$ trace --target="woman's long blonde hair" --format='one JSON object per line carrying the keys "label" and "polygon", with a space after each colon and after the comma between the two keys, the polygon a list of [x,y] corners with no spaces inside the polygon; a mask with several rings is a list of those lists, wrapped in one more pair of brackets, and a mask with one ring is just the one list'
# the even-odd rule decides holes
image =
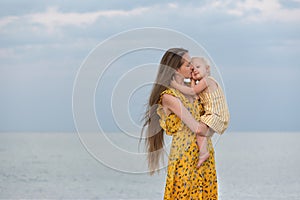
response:
{"label": "woman's long blonde hair", "polygon": [[183,62],[183,55],[189,52],[188,50],[181,48],[171,48],[164,54],[161,60],[155,82],[152,89],[147,106],[147,109],[144,116],[144,124],[142,130],[142,136],[145,130],[146,134],[145,140],[147,153],[148,165],[151,176],[156,172],[154,171],[159,171],[159,167],[160,161],[162,157],[162,153],[164,144],[163,130],[160,126],[159,121],[159,117],[156,111],[158,102],[160,98],[161,93],[169,87],[172,78],[176,70],[182,66]]}

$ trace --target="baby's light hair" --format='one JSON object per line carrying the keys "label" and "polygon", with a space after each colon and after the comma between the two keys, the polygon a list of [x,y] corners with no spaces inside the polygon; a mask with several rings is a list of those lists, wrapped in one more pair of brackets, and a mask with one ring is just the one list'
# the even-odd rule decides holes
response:
{"label": "baby's light hair", "polygon": [[192,60],[198,60],[196,59],[201,60],[208,66],[211,67],[210,61],[206,58],[201,56],[195,56],[197,57],[192,57]]}
{"label": "baby's light hair", "polygon": [[[204,65],[210,69],[211,68],[210,61],[206,58],[202,56],[195,56],[197,57],[192,57],[191,62],[193,62],[193,60],[197,60],[204,63]],[[210,77],[211,74],[211,71],[209,71],[211,70],[207,71],[207,73]]]}

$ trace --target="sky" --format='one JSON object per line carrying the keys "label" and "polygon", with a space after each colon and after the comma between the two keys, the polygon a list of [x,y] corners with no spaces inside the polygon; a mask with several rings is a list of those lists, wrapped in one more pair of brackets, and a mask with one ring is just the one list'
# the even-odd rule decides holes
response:
{"label": "sky", "polygon": [[[82,64],[99,44],[115,35],[134,29],[149,27],[156,27],[175,31],[191,38],[202,46],[213,60],[219,70],[231,115],[229,131],[240,132],[262,131],[273,132],[281,132],[286,131],[299,132],[300,94],[299,86],[300,82],[300,0],[258,0],[190,1],[186,2],[180,1],[102,1],[90,0],[86,1],[70,0],[63,1],[3,0],[0,5],[0,132],[72,132],[76,131],[72,108],[72,93],[77,74]],[[116,132],[122,129],[116,122],[115,116],[123,114],[112,110],[111,104],[121,104],[128,103],[128,111],[134,123],[140,126],[140,121],[150,89],[149,85],[135,91],[129,99],[107,99],[121,77],[136,66],[152,62],[159,64],[163,51],[146,50],[126,55],[115,61],[107,72],[105,80],[107,84],[95,90],[95,112],[105,132]],[[122,48],[122,43],[118,43],[107,51]],[[156,41],[151,35],[144,39]]]}

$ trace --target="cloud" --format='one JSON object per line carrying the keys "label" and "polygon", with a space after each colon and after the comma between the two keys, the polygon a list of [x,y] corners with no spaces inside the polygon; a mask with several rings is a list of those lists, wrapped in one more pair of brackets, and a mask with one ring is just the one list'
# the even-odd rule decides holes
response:
{"label": "cloud", "polygon": [[[168,11],[174,12],[176,7],[176,13],[180,12],[182,16],[183,15],[192,16],[194,17],[201,16],[205,17],[205,15],[213,13],[219,16],[228,17],[232,16],[239,20],[239,21],[255,23],[268,22],[277,22],[290,23],[299,22],[300,14],[300,9],[298,3],[293,3],[293,7],[286,7],[287,2],[281,2],[278,0],[238,0],[240,1],[232,0],[226,0],[222,1],[207,1],[201,4],[193,2],[194,3],[187,3],[178,5],[173,3],[173,10]],[[158,10],[163,11],[162,6],[157,5],[156,7],[152,7]]]}
{"label": "cloud", "polygon": [[18,21],[23,21],[29,23],[33,25],[41,25],[47,28],[48,31],[53,32],[57,27],[70,26],[80,27],[90,25],[94,23],[98,19],[102,17],[104,18],[123,17],[136,16],[140,15],[148,10],[148,8],[142,7],[137,8],[130,10],[109,10],[90,12],[81,13],[75,12],[61,12],[58,7],[49,7],[45,12],[41,12],[19,16],[7,16],[0,19],[0,28],[2,28]]}
{"label": "cloud", "polygon": [[5,48],[0,48],[0,58],[3,59],[3,58],[7,59],[7,58],[11,59],[15,59],[16,57],[16,55],[13,49],[7,49],[9,48],[3,49]]}
{"label": "cloud", "polygon": [[0,19],[0,28],[5,27],[5,26],[14,22],[20,18],[16,16],[5,16],[7,17],[2,17],[4,18]]}
{"label": "cloud", "polygon": [[182,16],[194,16],[192,17],[202,16],[210,12],[218,13],[218,15],[224,15],[236,17],[242,20],[254,22],[267,21],[294,22],[299,21],[300,15],[300,11],[299,7],[290,9],[285,7],[277,0],[251,0],[241,1],[226,0],[222,1],[208,1],[200,3],[197,2],[180,4],[178,3],[155,3],[146,7],[141,7],[139,6],[128,10],[120,9],[110,9],[94,11],[78,12],[64,12],[60,11],[64,7],[52,6],[47,8],[45,12],[39,12],[17,16],[19,15],[7,16],[0,18],[0,29],[19,20],[27,21],[30,23],[44,26],[49,30],[55,30],[57,27],[70,26],[80,27],[94,24],[99,18],[110,19],[124,17],[134,17],[146,14],[152,14],[153,20],[157,19],[157,16],[167,16],[171,14],[177,14],[180,12]]}
{"label": "cloud", "polygon": [[238,1],[237,0],[235,4],[231,3],[234,1],[224,1],[226,2],[217,6],[226,10],[227,14],[236,16],[241,17],[244,21],[257,22],[277,21],[282,22],[299,22],[300,16],[300,9],[296,8],[290,9],[282,7],[284,6],[277,0],[247,0],[245,1]]}
{"label": "cloud", "polygon": [[99,11],[95,12],[79,13],[71,12],[67,13],[59,12],[58,8],[53,7],[46,9],[48,10],[44,13],[39,13],[33,14],[28,16],[33,23],[38,23],[47,27],[52,30],[55,26],[65,26],[67,25],[80,26],[93,24],[99,17],[105,17],[109,18],[119,16],[134,16],[139,15],[146,11],[148,9],[146,8],[138,8],[127,11],[123,10],[115,10]]}

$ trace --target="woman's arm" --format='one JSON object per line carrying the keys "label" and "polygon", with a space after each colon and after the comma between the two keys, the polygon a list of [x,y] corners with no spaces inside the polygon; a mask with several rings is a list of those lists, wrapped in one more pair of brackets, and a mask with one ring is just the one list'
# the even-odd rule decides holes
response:
{"label": "woman's arm", "polygon": [[208,127],[206,125],[195,120],[194,118],[189,112],[183,105],[181,101],[172,95],[164,94],[162,97],[162,105],[170,110],[180,118],[190,129],[198,135],[210,137],[211,135],[212,134],[207,135],[206,132],[205,130],[205,132],[202,130]]}

